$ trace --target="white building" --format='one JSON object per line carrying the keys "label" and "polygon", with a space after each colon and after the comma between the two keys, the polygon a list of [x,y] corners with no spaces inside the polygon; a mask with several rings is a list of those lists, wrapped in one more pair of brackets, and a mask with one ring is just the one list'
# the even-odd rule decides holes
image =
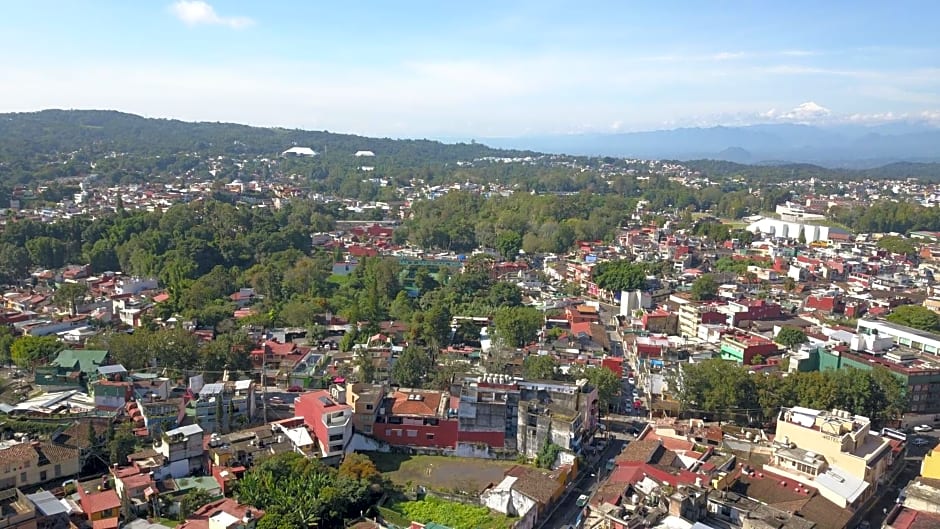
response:
{"label": "white building", "polygon": [[769,218],[763,218],[749,225],[745,228],[750,232],[763,234],[775,238],[791,239],[797,240],[802,232],[807,243],[811,243],[817,241],[829,241],[829,227],[795,222],[790,222]]}

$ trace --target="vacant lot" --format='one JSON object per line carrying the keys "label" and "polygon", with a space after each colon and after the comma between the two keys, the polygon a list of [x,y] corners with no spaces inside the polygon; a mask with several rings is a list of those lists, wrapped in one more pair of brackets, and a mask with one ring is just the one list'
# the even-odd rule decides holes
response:
{"label": "vacant lot", "polygon": [[506,470],[517,463],[510,461],[500,461],[439,456],[392,454],[371,452],[367,454],[375,463],[378,469],[396,484],[403,485],[421,485],[433,490],[449,492],[457,490],[477,494],[490,484],[501,481]]}

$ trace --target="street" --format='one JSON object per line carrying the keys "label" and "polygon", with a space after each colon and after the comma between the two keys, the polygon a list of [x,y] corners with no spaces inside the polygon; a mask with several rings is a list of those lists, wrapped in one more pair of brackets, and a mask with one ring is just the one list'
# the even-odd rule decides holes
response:
{"label": "street", "polygon": [[579,475],[577,479],[569,484],[565,492],[554,511],[552,511],[549,517],[536,526],[541,529],[552,529],[563,528],[568,525],[575,526],[579,514],[582,509],[576,505],[578,497],[583,494],[592,496],[601,481],[606,478],[607,471],[604,466],[606,461],[620,453],[625,444],[624,440],[611,438],[604,450],[594,458],[590,459],[587,465],[579,471]]}

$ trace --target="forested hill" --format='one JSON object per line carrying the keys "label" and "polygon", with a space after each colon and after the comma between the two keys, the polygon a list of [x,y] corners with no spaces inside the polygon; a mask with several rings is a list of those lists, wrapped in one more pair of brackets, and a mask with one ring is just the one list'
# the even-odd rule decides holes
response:
{"label": "forested hill", "polygon": [[812,178],[829,180],[890,179],[903,179],[912,178],[925,181],[940,181],[940,163],[898,162],[871,169],[848,169],[826,168],[810,164],[749,165],[719,160],[693,160],[682,162],[676,162],[714,178],[727,177],[740,177],[768,182],[778,182],[796,180],[808,180]]}
{"label": "forested hill", "polygon": [[122,112],[101,110],[45,110],[41,112],[0,114],[0,161],[13,162],[77,152],[81,157],[94,158],[114,152],[141,156],[168,155],[180,153],[218,154],[253,156],[277,154],[292,146],[309,147],[320,153],[340,152],[349,155],[361,150],[369,150],[397,164],[420,166],[427,163],[450,163],[490,156],[502,157],[527,155],[532,153],[495,149],[474,143],[447,144],[429,140],[404,140],[365,137],[327,132],[256,127],[227,123],[186,122],[177,120],[146,118]]}

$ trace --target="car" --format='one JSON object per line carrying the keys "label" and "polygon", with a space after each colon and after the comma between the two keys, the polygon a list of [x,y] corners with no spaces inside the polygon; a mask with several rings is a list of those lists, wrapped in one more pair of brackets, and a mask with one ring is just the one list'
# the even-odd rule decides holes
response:
{"label": "car", "polygon": [[303,392],[304,390],[301,386],[295,385],[293,385],[289,387],[287,391],[289,392],[296,393]]}
{"label": "car", "polygon": [[589,499],[588,495],[583,494],[581,495],[580,495],[576,501],[576,505],[580,508],[583,508],[587,503]]}
{"label": "car", "polygon": [[922,438],[916,438],[913,442],[914,447],[915,446],[925,446],[929,444],[929,440]]}
{"label": "car", "polygon": [[916,426],[912,429],[916,432],[929,432],[933,430],[933,426],[932,428],[931,426],[924,424]]}
{"label": "car", "polygon": [[635,378],[631,376],[631,377],[628,378],[628,382],[630,385],[634,385],[636,383]]}
{"label": "car", "polygon": [[273,396],[268,399],[269,403],[278,405],[284,403],[284,401],[281,397],[275,396]]}
{"label": "car", "polygon": [[635,409],[639,409],[643,407],[643,403],[641,400],[637,399],[636,399],[633,404],[633,406]]}

